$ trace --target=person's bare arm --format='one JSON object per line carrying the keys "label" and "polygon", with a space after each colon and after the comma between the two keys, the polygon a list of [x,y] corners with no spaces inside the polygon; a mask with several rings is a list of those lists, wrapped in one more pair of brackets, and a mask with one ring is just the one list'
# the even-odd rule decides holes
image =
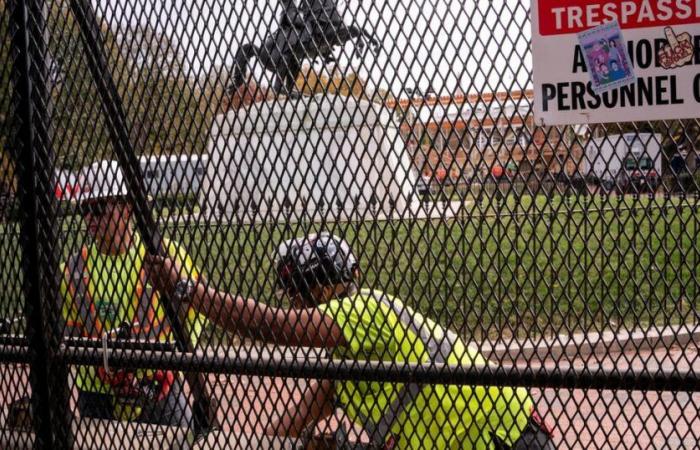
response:
{"label": "person's bare arm", "polygon": [[[270,306],[258,301],[218,291],[200,279],[197,284],[191,303],[195,310],[207,316],[209,320],[225,329],[278,344],[293,346],[307,346],[332,348],[343,343],[342,330],[333,320],[315,308],[307,309],[287,309]],[[170,258],[149,255],[145,258],[144,263],[154,287],[161,292],[172,293],[177,282],[185,275],[175,261]]]}
{"label": "person's bare arm", "polygon": [[258,301],[218,291],[199,282],[192,304],[195,309],[206,314],[209,319],[218,324],[227,330],[238,332],[247,336],[284,345],[321,347],[332,348],[339,344],[342,339],[342,332],[332,319],[315,308],[307,309],[287,309],[270,306]]}

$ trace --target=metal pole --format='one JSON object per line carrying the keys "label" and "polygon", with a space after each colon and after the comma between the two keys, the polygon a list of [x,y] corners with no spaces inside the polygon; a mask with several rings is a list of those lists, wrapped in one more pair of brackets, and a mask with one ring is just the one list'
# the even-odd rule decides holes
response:
{"label": "metal pole", "polygon": [[[214,353],[178,354],[177,359],[173,353],[136,350],[125,350],[111,354],[110,365],[116,368],[144,368],[157,367],[168,370],[208,372],[226,374],[299,378],[317,378],[321,367],[327,379],[429,384],[543,387],[589,389],[618,389],[699,392],[700,388],[700,375],[693,371],[657,371],[609,368],[570,367],[566,369],[533,365],[527,366],[464,365],[439,363],[398,363],[394,361],[367,361],[326,359],[321,353],[311,350],[306,354],[286,357],[274,352],[272,356],[248,357],[241,355],[231,356]],[[101,350],[74,348],[66,348],[63,354],[67,362],[80,365],[93,365],[102,363]]]}
{"label": "metal pole", "polygon": [[[668,210],[669,206],[670,194],[666,191],[664,194],[663,205],[661,211],[661,217],[663,220],[663,234],[661,238],[661,249],[663,252],[663,267],[662,276],[663,288],[664,308],[667,308],[669,301],[673,304],[676,303],[670,298],[672,290],[669,285],[669,278],[670,280],[669,269],[670,265],[669,262],[670,258],[669,247],[669,231]],[[669,321],[675,320],[675,310],[671,315]]]}
{"label": "metal pole", "polygon": [[503,264],[501,260],[501,244],[502,236],[501,229],[502,211],[503,207],[502,198],[500,192],[500,188],[497,183],[497,193],[495,201],[496,209],[495,222],[496,246],[495,244],[496,260],[495,269],[497,273],[495,291],[497,304],[499,305],[497,320],[499,333],[501,333],[505,330],[505,325],[508,321],[504,312],[504,301],[505,293],[501,291],[502,285],[501,278],[504,273],[503,268]]}
{"label": "metal pole", "polygon": [[[107,65],[107,58],[104,52],[104,44],[96,16],[88,0],[70,0],[71,9],[79,26],[82,43],[85,49],[89,68],[101,99],[101,104],[117,159],[124,173],[131,203],[135,213],[136,225],[150,254],[165,254],[162,245],[162,238],[148,204],[147,195],[138,159],[131,144],[129,129],[121,98]],[[206,394],[204,377],[190,373],[186,378],[192,392],[194,401],[193,409],[195,434],[201,434],[210,428],[210,404]],[[175,305],[162,294],[161,303],[164,308],[180,351],[192,351],[193,347]]]}
{"label": "metal pole", "polygon": [[605,211],[605,203],[609,203],[609,196],[605,197],[602,190],[599,197],[600,204],[599,205],[598,212],[600,221],[599,240],[599,247],[601,252],[602,262],[601,260],[600,279],[599,281],[600,285],[600,294],[601,304],[599,308],[598,314],[600,322],[598,328],[602,331],[607,323],[607,318],[605,312],[605,298],[610,295],[610,291],[605,280],[604,274],[610,260],[606,252],[605,241],[607,236],[609,236],[612,228],[609,223],[606,222]]}
{"label": "metal pole", "polygon": [[[553,286],[555,286],[559,273],[555,274],[554,253],[554,229],[555,211],[552,204],[552,196],[548,195],[549,214],[548,215],[549,221],[546,232],[546,242],[549,243],[549,250],[546,254],[550,277],[549,282],[550,287],[547,291],[547,297],[549,300],[549,316],[553,319],[548,322],[554,336],[555,332],[555,329],[553,325],[556,299]],[[563,257],[561,262],[563,265]],[[560,291],[564,291],[560,287]]]}
{"label": "metal pole", "polygon": [[[685,264],[680,265],[677,278],[678,278],[680,291],[679,292],[679,310],[681,323],[687,319],[683,315],[684,302],[686,298],[686,283],[682,281],[685,280],[683,272]],[[683,204],[686,199],[685,186],[679,196],[679,203],[677,215],[682,223],[684,223],[683,216]],[[678,238],[679,240],[679,245],[682,245],[682,238],[683,230],[680,226]],[[692,276],[692,272],[689,271],[689,275]]]}
{"label": "metal pole", "polygon": [[571,334],[575,331],[578,319],[573,316],[577,313],[573,310],[573,299],[576,294],[574,280],[574,276],[572,268],[575,260],[573,241],[573,233],[572,229],[573,213],[572,194],[570,185],[567,189],[567,195],[565,199],[566,207],[566,230],[565,235],[567,242],[567,254],[565,267],[567,273],[566,292],[565,297],[568,303],[567,308],[566,328],[568,333]]}
{"label": "metal pole", "polygon": [[[516,289],[520,292],[524,292],[524,285],[521,286],[519,277],[520,271],[525,255],[520,253],[519,244],[522,230],[521,225],[521,219],[518,214],[518,211],[522,198],[515,188],[513,191],[514,201],[514,207],[511,216],[511,221],[514,221],[515,228],[515,232],[513,240],[513,244],[515,252],[515,257],[514,278]],[[523,208],[523,217],[525,213],[525,208]],[[525,244],[527,248],[527,240]]]}
{"label": "metal pole", "polygon": [[68,384],[68,369],[58,354],[62,331],[55,328],[60,311],[54,297],[58,290],[58,260],[55,246],[57,239],[55,199],[53,195],[54,171],[54,158],[49,137],[49,122],[48,105],[50,101],[46,61],[45,22],[45,7],[42,0],[15,0],[9,3],[13,52],[16,56],[12,71],[18,133],[15,145],[15,154],[18,183],[18,195],[21,206],[21,237],[23,278],[30,373],[29,379],[32,392],[32,404],[33,427],[36,436],[35,447],[41,449],[67,449],[72,447]]}
{"label": "metal pole", "polygon": [[589,298],[588,289],[591,276],[590,272],[590,267],[588,259],[589,253],[588,251],[589,245],[592,241],[592,236],[589,236],[588,222],[590,217],[588,190],[587,185],[583,192],[578,194],[583,203],[581,207],[582,211],[581,219],[583,231],[579,236],[581,236],[583,240],[583,260],[584,274],[582,279],[583,289],[583,301],[586,306],[582,312],[583,325],[587,330],[589,327],[587,320],[591,319],[590,326],[591,327],[595,326],[593,315],[590,310],[591,306],[588,303]]}

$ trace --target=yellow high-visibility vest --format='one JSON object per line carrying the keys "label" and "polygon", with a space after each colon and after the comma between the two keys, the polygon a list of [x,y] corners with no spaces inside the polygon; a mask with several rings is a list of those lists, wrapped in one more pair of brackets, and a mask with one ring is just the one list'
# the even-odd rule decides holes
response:
{"label": "yellow high-visibility vest", "polygon": [[[363,426],[376,444],[392,439],[397,449],[493,449],[492,436],[496,436],[511,446],[520,436],[530,417],[533,403],[526,389],[506,387],[401,384],[358,381],[338,381],[335,386],[337,399],[352,420]],[[457,336],[402,304],[398,299],[376,291],[363,291],[355,296],[332,300],[319,308],[342,329],[346,345],[335,349],[333,356],[344,359],[428,363],[432,361],[452,365],[486,365],[487,361],[475,350],[470,348]]]}

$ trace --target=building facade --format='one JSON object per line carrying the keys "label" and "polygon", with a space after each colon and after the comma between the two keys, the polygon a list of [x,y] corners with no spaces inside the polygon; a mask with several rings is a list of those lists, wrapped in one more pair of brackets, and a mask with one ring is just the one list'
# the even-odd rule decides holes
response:
{"label": "building facade", "polygon": [[402,118],[401,135],[411,156],[415,169],[424,177],[441,182],[448,177],[452,182],[469,181],[477,176],[482,178],[490,173],[503,173],[513,177],[541,179],[549,175],[557,175],[563,172],[570,176],[576,174],[584,152],[573,127],[542,127],[535,124],[532,108],[533,90],[504,93],[476,95],[430,96],[421,98],[393,100],[387,103],[390,108],[394,108]]}

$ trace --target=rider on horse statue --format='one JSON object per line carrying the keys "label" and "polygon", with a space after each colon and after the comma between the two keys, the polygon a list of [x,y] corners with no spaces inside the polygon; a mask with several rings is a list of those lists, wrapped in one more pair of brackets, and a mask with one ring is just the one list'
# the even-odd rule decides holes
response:
{"label": "rider on horse statue", "polygon": [[262,46],[258,47],[249,43],[241,46],[235,56],[233,84],[227,89],[229,93],[236,92],[246,81],[248,61],[254,56],[267,69],[275,73],[276,78],[274,88],[276,92],[292,94],[296,78],[301,68],[303,60],[321,58],[327,63],[332,62],[334,49],[353,39],[357,39],[355,55],[360,55],[365,49],[364,39],[368,40],[376,50],[379,44],[371,34],[353,25],[346,25],[338,12],[335,0],[301,0],[298,6],[291,0],[282,0],[284,9],[279,19],[280,27],[266,38]]}

